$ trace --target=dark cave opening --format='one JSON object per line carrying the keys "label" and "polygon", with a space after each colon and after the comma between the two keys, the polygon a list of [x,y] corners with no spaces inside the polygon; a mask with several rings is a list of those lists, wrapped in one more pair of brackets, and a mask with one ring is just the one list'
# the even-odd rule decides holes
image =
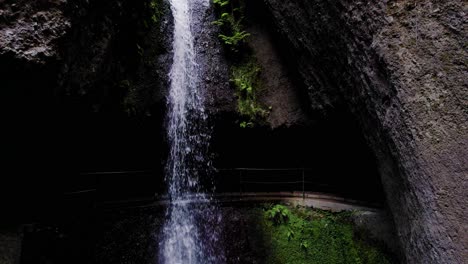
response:
{"label": "dark cave opening", "polygon": [[[261,126],[249,129],[244,129],[232,123],[238,117],[220,118],[215,121],[213,143],[214,163],[217,169],[245,168],[283,169],[288,168],[305,169],[306,178],[319,184],[304,187],[311,191],[326,192],[360,200],[385,204],[385,196],[375,155],[366,140],[361,126],[347,104],[336,92],[336,85],[339,81],[330,76],[324,76],[328,81],[317,85],[325,85],[331,96],[332,101],[319,111],[311,109],[312,102],[308,93],[318,88],[305,86],[299,63],[302,54],[295,54],[291,49],[291,43],[279,33],[265,1],[246,1],[245,6],[245,26],[255,25],[266,31],[274,48],[292,83],[300,105],[309,120],[303,123],[273,129]],[[219,171],[217,177],[218,191],[239,191],[239,172],[231,172]],[[252,181],[286,181],[288,177],[300,181],[300,172],[279,172],[251,173]],[[266,185],[255,184],[243,187],[248,191],[301,191],[301,184],[276,188]],[[318,70],[316,74],[323,75],[320,65],[320,60],[313,65]],[[248,181],[249,175],[243,175],[243,180]],[[330,55],[324,54],[324,59]]]}
{"label": "dark cave opening", "polygon": [[[311,181],[318,183],[316,187],[312,184],[306,187],[309,191],[328,192],[347,197],[370,202],[383,203],[385,198],[374,154],[368,146],[355,120],[348,112],[342,111],[310,125],[278,128],[274,130],[267,128],[260,128],[246,129],[233,127],[232,124],[220,124],[216,126],[213,141],[213,149],[216,154],[215,161],[215,167],[220,169],[241,168],[288,169],[305,169],[306,177]],[[251,176],[254,181],[260,179],[267,181],[287,181],[288,174],[291,179],[300,179],[300,172],[273,172],[269,175],[273,178],[268,179],[268,172]],[[218,190],[238,191],[238,176],[220,171]],[[301,191],[302,187],[296,184],[295,186],[283,186],[275,189],[265,185],[245,186],[249,191]],[[223,175],[232,179],[223,184]],[[249,176],[245,175],[243,180],[247,182]]]}

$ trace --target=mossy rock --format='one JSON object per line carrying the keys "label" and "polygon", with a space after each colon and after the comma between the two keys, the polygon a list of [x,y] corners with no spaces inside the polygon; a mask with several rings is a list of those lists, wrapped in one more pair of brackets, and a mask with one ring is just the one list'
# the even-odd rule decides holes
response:
{"label": "mossy rock", "polygon": [[[276,205],[261,209],[253,209],[252,213],[258,220],[258,225],[252,233],[260,237],[261,244],[253,245],[259,248],[259,252],[265,252],[265,263],[274,264],[335,264],[339,263],[346,264],[386,264],[392,263],[391,258],[384,253],[380,248],[362,239],[348,219],[349,212],[341,213],[331,213],[326,211],[304,208],[293,208],[282,205]],[[274,216],[281,213],[279,217]]]}

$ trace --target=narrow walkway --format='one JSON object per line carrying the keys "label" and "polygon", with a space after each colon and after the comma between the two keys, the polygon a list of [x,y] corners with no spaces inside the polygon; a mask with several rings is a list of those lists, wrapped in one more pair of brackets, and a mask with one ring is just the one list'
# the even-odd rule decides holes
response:
{"label": "narrow walkway", "polygon": [[[224,193],[214,194],[211,199],[194,195],[187,196],[186,199],[179,201],[182,203],[203,203],[214,200],[221,204],[249,203],[278,202],[289,203],[292,205],[299,205],[337,212],[347,210],[354,210],[370,212],[377,212],[382,211],[381,205],[377,204],[371,204],[366,202],[345,198],[331,194],[308,192],[251,192],[247,193]],[[170,202],[166,196],[161,197],[155,197],[151,198],[147,197],[125,200],[105,201],[100,204],[102,207],[110,209],[114,208],[167,206]]]}

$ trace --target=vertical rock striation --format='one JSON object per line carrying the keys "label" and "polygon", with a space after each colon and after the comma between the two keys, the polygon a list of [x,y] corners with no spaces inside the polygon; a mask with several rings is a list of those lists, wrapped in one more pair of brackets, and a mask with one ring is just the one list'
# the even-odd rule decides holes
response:
{"label": "vertical rock striation", "polygon": [[[467,119],[468,92],[466,59],[467,27],[466,19],[467,5],[460,0],[448,1],[425,0],[417,1],[288,0],[264,0],[262,5],[283,42],[281,46],[288,64],[300,77],[311,108],[325,117],[340,114],[339,109],[346,109],[359,121],[360,127],[377,158],[389,205],[394,217],[407,263],[463,263],[468,257],[466,194],[468,154]],[[56,136],[61,134],[63,142],[86,142],[93,138],[94,125],[110,118],[121,128],[123,110],[155,116],[160,115],[168,84],[166,77],[172,59],[170,49],[173,22],[167,11],[167,1],[159,1],[162,16],[157,25],[151,26],[149,2],[116,1],[0,0],[0,74],[2,81],[7,136],[2,143],[7,162],[18,167],[25,164],[48,164],[53,167],[66,162],[49,162],[76,160],[80,163],[89,153],[77,147],[55,147],[56,155],[44,156],[41,151],[61,142]],[[212,10],[200,22],[200,37],[194,40],[203,55],[202,63],[217,65],[213,68],[203,69],[201,86],[208,91],[207,110],[235,120],[235,96],[229,84],[229,71],[218,41],[212,37],[219,33],[212,24]],[[273,126],[292,123],[305,118],[299,107],[290,107],[297,99],[285,86],[297,89],[303,86],[290,84],[277,65],[265,70],[263,78],[271,82],[274,89],[265,92],[265,103],[281,106],[271,117]],[[255,50],[263,67],[278,59],[263,46]],[[263,34],[252,26],[251,45],[265,45]],[[8,189],[26,195],[22,182],[32,183],[18,176],[18,187]],[[109,128],[102,138],[121,130]],[[126,134],[122,131],[117,138],[123,142]],[[70,123],[67,129],[62,128],[64,120]],[[130,131],[134,126],[130,122],[126,125]],[[47,128],[41,134],[37,127]],[[292,100],[279,100],[285,96]],[[90,123],[90,117],[98,120]]]}
{"label": "vertical rock striation", "polygon": [[462,263],[468,258],[466,230],[467,209],[466,198],[468,162],[467,111],[468,97],[466,67],[466,5],[459,1],[304,1],[296,0],[290,1],[266,0],[265,4],[269,11],[276,29],[290,48],[291,62],[295,64],[308,90],[311,107],[324,114],[332,113],[336,107],[345,106],[356,116],[367,139],[376,154],[389,205],[394,217],[406,259],[408,263]]}

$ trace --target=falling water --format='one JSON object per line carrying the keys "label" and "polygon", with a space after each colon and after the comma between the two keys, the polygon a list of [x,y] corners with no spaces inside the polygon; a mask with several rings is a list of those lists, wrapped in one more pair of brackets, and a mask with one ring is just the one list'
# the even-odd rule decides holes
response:
{"label": "falling water", "polygon": [[193,15],[202,13],[199,8],[207,8],[210,0],[169,0],[174,20],[173,57],[173,62],[169,77],[171,82],[168,100],[168,120],[167,129],[170,151],[166,169],[166,178],[168,182],[168,192],[171,202],[163,229],[163,239],[161,243],[160,262],[168,264],[188,264],[213,263],[210,249],[205,249],[209,243],[205,243],[197,218],[200,214],[200,207],[196,203],[188,202],[188,199],[206,202],[210,199],[200,191],[199,182],[199,175],[203,174],[209,167],[209,162],[206,156],[206,145],[210,139],[206,123],[207,117],[204,108],[204,96],[199,84],[199,76],[200,66],[196,61],[197,56],[192,29],[194,22]]}

